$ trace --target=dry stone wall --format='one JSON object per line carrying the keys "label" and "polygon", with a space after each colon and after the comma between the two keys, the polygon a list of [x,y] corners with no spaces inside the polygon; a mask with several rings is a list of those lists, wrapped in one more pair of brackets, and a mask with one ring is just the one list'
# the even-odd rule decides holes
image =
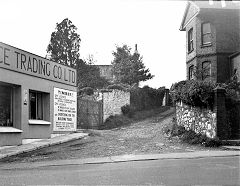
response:
{"label": "dry stone wall", "polygon": [[127,92],[119,90],[112,90],[108,92],[103,92],[103,97],[102,102],[103,100],[103,121],[105,121],[109,116],[114,115],[121,114],[121,107],[127,104],[131,105],[130,104],[130,92]]}
{"label": "dry stone wall", "polygon": [[217,121],[216,114],[215,112],[210,110],[211,109],[202,109],[194,107],[189,106],[181,102],[177,102],[179,103],[176,103],[176,114],[177,124],[185,127],[186,130],[190,130],[190,129],[196,132],[197,133],[205,134],[207,137],[211,138],[215,138],[217,134]]}

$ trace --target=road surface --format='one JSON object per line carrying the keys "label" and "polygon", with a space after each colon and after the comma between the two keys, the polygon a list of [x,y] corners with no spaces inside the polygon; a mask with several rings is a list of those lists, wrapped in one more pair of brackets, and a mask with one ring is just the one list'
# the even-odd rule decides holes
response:
{"label": "road surface", "polygon": [[58,166],[50,166],[34,168],[29,167],[28,169],[16,169],[12,168],[8,170],[0,169],[0,185],[121,185],[151,185],[149,184],[157,185],[240,185],[239,172],[239,156],[233,156],[231,157],[210,157],[206,158],[184,159],[151,160],[145,161],[136,161],[100,164],[66,165]]}

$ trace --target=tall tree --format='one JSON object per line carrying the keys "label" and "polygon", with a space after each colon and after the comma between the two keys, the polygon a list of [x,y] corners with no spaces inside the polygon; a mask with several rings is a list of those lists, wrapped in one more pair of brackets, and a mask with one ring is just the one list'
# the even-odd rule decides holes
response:
{"label": "tall tree", "polygon": [[76,31],[77,31],[77,27],[67,18],[60,23],[56,23],[56,29],[53,33],[52,31],[50,42],[47,48],[47,55],[49,59],[57,62],[61,64],[70,66],[71,67],[76,67],[76,61],[80,59],[79,58],[80,54],[79,55],[80,41],[81,41],[80,36]]}
{"label": "tall tree", "polygon": [[154,77],[150,72],[144,65],[142,56],[138,53],[137,48],[133,54],[131,53],[131,49],[128,45],[124,45],[120,47],[116,45],[116,51],[113,52],[113,54],[114,58],[112,62],[113,68],[113,74],[115,75],[116,81],[116,82],[121,83],[123,83],[131,85],[135,84],[139,84],[139,82],[148,80],[153,78]]}

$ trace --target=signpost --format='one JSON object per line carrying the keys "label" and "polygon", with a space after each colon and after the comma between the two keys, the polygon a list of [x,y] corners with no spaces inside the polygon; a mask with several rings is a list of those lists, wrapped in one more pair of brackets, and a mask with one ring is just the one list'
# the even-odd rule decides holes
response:
{"label": "signpost", "polygon": [[77,121],[77,93],[73,91],[58,88],[54,88],[54,120],[53,131],[76,131]]}

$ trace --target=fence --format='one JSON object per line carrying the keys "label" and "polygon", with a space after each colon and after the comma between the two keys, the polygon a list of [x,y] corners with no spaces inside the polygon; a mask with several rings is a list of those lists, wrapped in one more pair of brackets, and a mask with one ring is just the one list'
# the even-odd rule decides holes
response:
{"label": "fence", "polygon": [[101,126],[103,122],[103,106],[102,101],[78,99],[78,121],[77,128],[97,128],[95,129],[99,128],[100,124]]}

